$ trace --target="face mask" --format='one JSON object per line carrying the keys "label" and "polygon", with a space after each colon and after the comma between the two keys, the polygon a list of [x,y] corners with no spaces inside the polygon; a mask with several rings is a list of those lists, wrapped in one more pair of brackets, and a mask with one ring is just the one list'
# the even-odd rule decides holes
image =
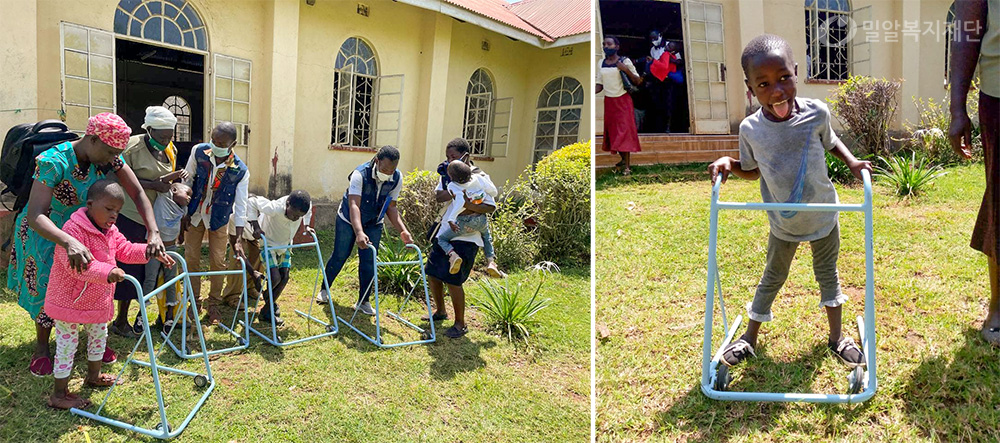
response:
{"label": "face mask", "polygon": [[150,135],[149,140],[151,146],[158,151],[163,151],[168,147],[165,145],[161,144],[157,141],[151,136]]}
{"label": "face mask", "polygon": [[230,149],[226,147],[221,147],[217,146],[213,143],[210,143],[212,152],[214,156],[219,157],[228,157],[230,154]]}
{"label": "face mask", "polygon": [[609,48],[605,47],[603,49],[606,56],[607,57],[614,56],[617,52],[617,48]]}
{"label": "face mask", "polygon": [[659,46],[662,40],[662,38],[660,37],[658,37],[652,41],[653,46]]}
{"label": "face mask", "polygon": [[392,174],[385,174],[380,171],[376,170],[376,174],[378,178],[378,180],[384,182],[388,181],[392,178]]}

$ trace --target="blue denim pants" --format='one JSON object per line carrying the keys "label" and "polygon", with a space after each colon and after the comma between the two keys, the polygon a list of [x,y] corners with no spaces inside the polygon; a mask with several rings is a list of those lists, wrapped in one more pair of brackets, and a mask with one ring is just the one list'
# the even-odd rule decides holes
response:
{"label": "blue denim pants", "polygon": [[[356,238],[353,228],[350,223],[346,222],[338,216],[335,229],[334,249],[325,267],[325,277],[328,285],[332,286],[333,281],[337,278],[344,265],[351,255],[355,246]],[[374,275],[374,263],[373,256],[374,250],[370,247],[358,250],[359,260],[358,272],[359,276],[359,301],[366,302],[373,290],[372,282]],[[364,233],[368,236],[369,240],[377,249],[379,245],[383,226],[381,223],[371,226],[364,227]]]}
{"label": "blue denim pants", "polygon": [[460,229],[457,233],[450,229],[445,230],[442,228],[439,232],[437,238],[437,243],[447,255],[454,249],[450,243],[454,238],[462,234],[472,231],[476,231],[481,234],[483,242],[483,251],[486,258],[491,258],[495,257],[494,250],[488,224],[488,217],[484,214],[470,214],[456,216],[456,223]]}

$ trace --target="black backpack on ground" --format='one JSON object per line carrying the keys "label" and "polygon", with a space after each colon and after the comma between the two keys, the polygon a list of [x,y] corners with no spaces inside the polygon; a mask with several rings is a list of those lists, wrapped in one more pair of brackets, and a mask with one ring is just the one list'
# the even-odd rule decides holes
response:
{"label": "black backpack on ground", "polygon": [[69,131],[67,126],[62,121],[50,119],[33,124],[28,123],[15,126],[8,131],[0,151],[0,180],[6,187],[0,194],[13,193],[16,197],[14,208],[9,208],[15,212],[20,211],[27,203],[33,181],[32,177],[35,169],[35,158],[48,149],[61,143],[78,139],[78,135]]}

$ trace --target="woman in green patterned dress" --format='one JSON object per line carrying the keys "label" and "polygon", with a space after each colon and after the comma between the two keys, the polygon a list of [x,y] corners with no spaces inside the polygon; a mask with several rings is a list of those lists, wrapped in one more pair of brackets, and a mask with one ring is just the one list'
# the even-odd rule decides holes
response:
{"label": "woman in green patterned dress", "polygon": [[[131,169],[122,162],[121,154],[126,146],[131,130],[119,116],[108,113],[102,113],[90,118],[85,136],[80,139],[55,146],[37,157],[33,184],[26,209],[19,214],[15,222],[17,228],[9,266],[7,286],[18,294],[18,304],[26,310],[36,325],[36,347],[28,369],[38,377],[52,374],[52,361],[48,343],[53,322],[44,312],[43,308],[49,273],[56,244],[67,249],[71,266],[79,271],[85,270],[93,257],[86,247],[60,229],[73,212],[86,205],[88,187],[107,174],[113,172],[132,199],[136,201],[141,216],[150,228],[147,237],[147,255],[160,255],[164,250],[155,223],[151,206]],[[105,361],[114,361],[114,354],[110,349],[105,352]]]}

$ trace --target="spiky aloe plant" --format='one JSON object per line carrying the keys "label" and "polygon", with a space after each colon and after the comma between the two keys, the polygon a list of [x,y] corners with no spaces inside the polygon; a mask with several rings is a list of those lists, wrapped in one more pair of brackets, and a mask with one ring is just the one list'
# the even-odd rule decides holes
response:
{"label": "spiky aloe plant", "polygon": [[876,176],[887,180],[894,186],[896,195],[903,198],[918,196],[938,178],[946,174],[941,166],[932,164],[924,157],[913,152],[909,158],[902,156],[894,156],[887,160],[883,158],[884,167],[876,167]]}
{"label": "spiky aloe plant", "polygon": [[550,305],[551,300],[547,298],[540,299],[539,294],[549,273],[559,271],[558,266],[550,262],[541,262],[533,267],[534,274],[538,276],[538,281],[533,293],[528,298],[527,291],[523,291],[522,281],[511,287],[509,280],[505,279],[501,282],[487,279],[481,279],[477,281],[484,294],[480,297],[474,297],[473,302],[486,316],[488,324],[499,330],[511,341],[520,338],[527,342],[529,335],[529,327],[534,323],[532,318],[536,313]]}

